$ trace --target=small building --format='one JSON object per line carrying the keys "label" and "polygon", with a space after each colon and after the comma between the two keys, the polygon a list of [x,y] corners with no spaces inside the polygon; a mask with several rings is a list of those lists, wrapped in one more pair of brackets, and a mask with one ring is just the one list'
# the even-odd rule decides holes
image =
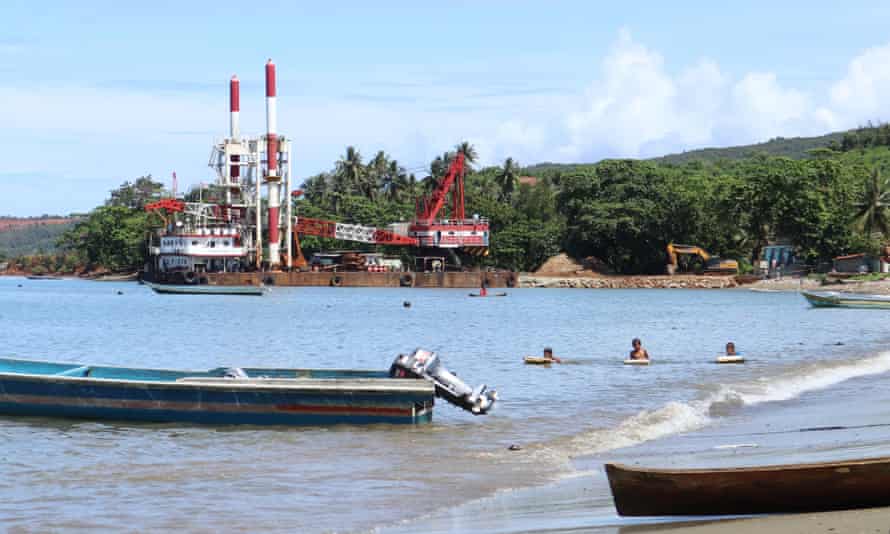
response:
{"label": "small building", "polygon": [[8,270],[9,264],[8,262],[0,262],[0,272],[4,272]]}
{"label": "small building", "polygon": [[774,276],[781,272],[788,273],[791,266],[795,264],[794,246],[787,244],[773,244],[763,247],[761,254],[761,258],[758,267],[761,275]]}
{"label": "small building", "polygon": [[890,272],[890,257],[874,257],[868,254],[861,253],[835,257],[833,260],[833,271],[840,273],[856,273],[879,272]]}

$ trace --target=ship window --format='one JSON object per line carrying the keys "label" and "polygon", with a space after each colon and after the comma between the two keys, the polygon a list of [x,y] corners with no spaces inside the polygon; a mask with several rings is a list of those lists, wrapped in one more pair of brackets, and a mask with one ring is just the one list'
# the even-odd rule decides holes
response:
{"label": "ship window", "polygon": [[196,246],[198,245],[198,241],[197,240],[193,240],[192,242],[192,246]]}
{"label": "ship window", "polygon": [[222,245],[228,247],[229,245],[229,241],[227,240],[222,242]]}
{"label": "ship window", "polygon": [[209,243],[209,246],[212,248],[214,248],[216,243],[215,240],[211,240]]}

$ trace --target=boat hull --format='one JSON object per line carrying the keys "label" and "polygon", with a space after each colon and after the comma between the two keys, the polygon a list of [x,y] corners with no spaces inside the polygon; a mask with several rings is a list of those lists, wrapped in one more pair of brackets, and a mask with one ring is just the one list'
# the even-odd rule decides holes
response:
{"label": "boat hull", "polygon": [[846,293],[832,292],[819,292],[803,291],[801,293],[808,302],[814,307],[835,307],[848,308],[871,309],[890,309],[890,297],[879,295],[862,295]]}
{"label": "boat hull", "polygon": [[258,286],[229,286],[207,285],[177,285],[161,284],[146,282],[145,284],[157,293],[162,294],[223,295],[260,296],[265,295],[266,289]]}
{"label": "boat hull", "polygon": [[606,464],[606,470],[618,514],[626,516],[683,516],[813,512],[877,507],[890,505],[890,457],[863,460],[812,464],[781,465],[764,467],[707,470],[703,469],[677,470],[639,469],[618,464]]}
{"label": "boat hull", "polygon": [[[425,380],[385,378],[385,373],[367,372],[300,370],[268,370],[269,378],[233,379],[217,376],[189,376],[189,372],[138,370],[124,368],[75,366],[58,372],[74,375],[46,375],[0,372],[0,415],[64,417],[132,421],[232,425],[311,425],[387,423],[392,424],[413,424],[431,422],[434,394],[434,387]],[[82,368],[92,370],[96,376],[83,376]],[[134,377],[124,379],[114,376],[134,373]],[[250,373],[259,376],[262,371],[250,369]]]}

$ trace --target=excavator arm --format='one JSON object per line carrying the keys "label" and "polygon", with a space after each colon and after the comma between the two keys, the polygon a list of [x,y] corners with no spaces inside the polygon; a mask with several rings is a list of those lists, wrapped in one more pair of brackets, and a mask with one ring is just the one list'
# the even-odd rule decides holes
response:
{"label": "excavator arm", "polygon": [[668,274],[672,275],[676,273],[679,265],[679,255],[693,255],[701,258],[705,265],[704,274],[738,274],[738,262],[734,260],[728,259],[724,260],[713,256],[700,247],[692,245],[685,245],[669,243],[667,246],[667,253],[668,259],[666,269]]}

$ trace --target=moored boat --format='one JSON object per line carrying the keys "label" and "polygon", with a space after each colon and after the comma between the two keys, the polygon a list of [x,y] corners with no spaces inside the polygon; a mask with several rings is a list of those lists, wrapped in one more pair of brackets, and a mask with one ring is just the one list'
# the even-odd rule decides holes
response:
{"label": "moored boat", "polygon": [[618,464],[607,464],[605,468],[618,513],[625,516],[683,516],[811,512],[865,508],[890,505],[890,457],[834,462],[717,469],[657,469],[639,468]]}
{"label": "moored boat", "polygon": [[485,385],[472,389],[447,371],[434,353],[419,350],[410,355],[398,357],[388,371],[266,368],[220,368],[203,371],[184,371],[86,365],[0,358],[0,414],[136,421],[212,424],[301,425],[387,423],[422,423],[431,421],[434,397],[438,396],[475,414],[485,413],[492,407],[497,394],[485,391]]}
{"label": "moored boat", "polygon": [[827,291],[802,291],[801,293],[808,302],[814,307],[838,307],[849,308],[890,309],[890,295],[882,295],[862,294]]}
{"label": "moored boat", "polygon": [[28,275],[27,274],[26,279],[31,280],[62,280],[62,278],[57,276],[49,275]]}
{"label": "moored boat", "polygon": [[181,294],[204,295],[231,295],[254,296],[262,296],[269,290],[262,286],[232,286],[200,284],[186,285],[161,284],[149,282],[144,283],[154,291],[160,294]]}

